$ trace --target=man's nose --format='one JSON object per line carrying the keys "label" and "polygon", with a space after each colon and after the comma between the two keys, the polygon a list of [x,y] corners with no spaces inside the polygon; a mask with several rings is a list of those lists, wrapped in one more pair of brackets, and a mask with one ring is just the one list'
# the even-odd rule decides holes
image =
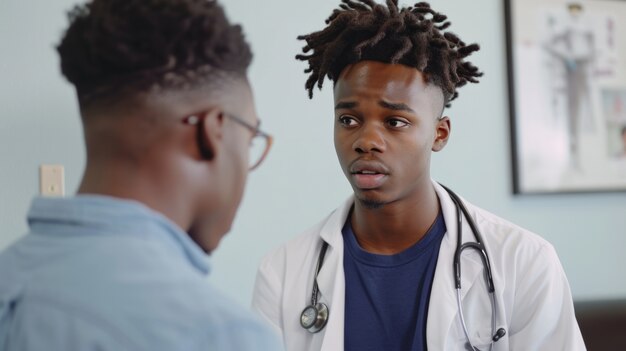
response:
{"label": "man's nose", "polygon": [[384,152],[385,148],[385,140],[383,136],[382,126],[378,126],[372,123],[368,123],[363,126],[358,134],[357,139],[354,141],[353,148],[357,153]]}

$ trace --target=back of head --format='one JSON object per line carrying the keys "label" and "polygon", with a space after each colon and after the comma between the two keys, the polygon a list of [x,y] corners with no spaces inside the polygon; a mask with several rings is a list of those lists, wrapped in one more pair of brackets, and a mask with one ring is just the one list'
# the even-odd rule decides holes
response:
{"label": "back of head", "polygon": [[251,61],[251,51],[245,40],[240,26],[230,24],[226,18],[223,10],[216,1],[198,0],[94,0],[84,5],[76,6],[69,14],[70,25],[57,48],[60,55],[62,73],[76,88],[81,108],[118,103],[143,92],[185,89],[199,85],[206,84],[225,75],[244,76]]}
{"label": "back of head", "polygon": [[398,8],[398,0],[386,0],[386,4],[379,4],[372,0],[343,0],[341,4],[326,21],[327,26],[320,31],[298,37],[308,43],[296,58],[308,62],[310,67],[304,72],[310,74],[305,86],[311,98],[316,83],[320,89],[325,78],[336,82],[341,72],[346,66],[362,61],[369,60],[392,64],[403,64],[425,73],[430,82],[441,88],[447,105],[458,96],[457,89],[469,82],[475,83],[482,74],[472,63],[465,61],[466,57],[480,49],[477,44],[466,45],[459,37],[452,33],[443,31],[450,25],[446,16],[435,11],[425,1],[412,6]]}
{"label": "back of head", "polygon": [[[241,27],[230,23],[220,5],[215,0],[92,0],[86,4],[77,6],[69,14],[70,25],[57,48],[60,55],[62,73],[76,88],[84,126],[88,162],[78,193],[101,194],[139,201],[164,214],[184,229],[196,228],[192,237],[205,250],[213,249],[217,240],[230,226],[242,194],[247,174],[246,163],[250,132],[237,127],[221,128],[226,112],[245,118],[252,125],[256,120],[253,99],[246,75],[252,56]],[[197,222],[209,216],[215,221],[201,226]]]}

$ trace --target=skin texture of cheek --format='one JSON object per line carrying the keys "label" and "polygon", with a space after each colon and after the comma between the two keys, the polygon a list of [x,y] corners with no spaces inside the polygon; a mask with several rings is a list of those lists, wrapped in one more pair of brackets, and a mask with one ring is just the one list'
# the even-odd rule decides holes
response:
{"label": "skin texture of cheek", "polygon": [[215,160],[216,164],[213,184],[209,184],[213,190],[209,195],[202,195],[200,200],[201,204],[201,210],[189,233],[192,239],[206,252],[210,252],[216,249],[223,237],[230,231],[239,206],[242,200],[248,173],[247,155],[248,149],[247,139],[242,136],[228,133],[225,137],[226,141],[217,155]]}
{"label": "skin texture of cheek", "polygon": [[247,142],[247,135],[237,135],[239,138],[232,137],[229,150],[233,150],[229,154],[228,159],[223,167],[226,171],[224,175],[227,184],[221,189],[222,193],[222,200],[224,204],[224,214],[221,220],[221,230],[223,234],[227,233],[231,228],[239,206],[243,197],[248,173],[248,154],[249,150]]}
{"label": "skin texture of cheek", "polygon": [[434,137],[412,135],[409,142],[406,137],[401,140],[386,140],[387,149],[385,154],[380,155],[379,159],[389,167],[391,173],[384,185],[377,189],[371,190],[363,190],[355,186],[348,168],[352,159],[348,156],[350,152],[348,146],[349,142],[336,141],[337,154],[344,173],[350,182],[356,197],[368,208],[376,208],[380,206],[409,198],[421,189],[423,184],[430,181],[429,171],[432,144]]}

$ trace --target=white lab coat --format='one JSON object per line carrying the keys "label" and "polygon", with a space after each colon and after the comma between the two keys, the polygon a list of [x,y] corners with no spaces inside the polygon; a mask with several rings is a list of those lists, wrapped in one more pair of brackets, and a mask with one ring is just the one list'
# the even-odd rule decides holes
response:
{"label": "white lab coat", "polygon": [[[341,231],[354,200],[350,199],[319,224],[267,255],[260,265],[255,285],[252,305],[281,335],[287,351],[343,351],[344,344],[345,283],[343,265],[343,241]],[[573,304],[568,282],[553,246],[538,236],[464,201],[483,237],[485,247],[490,258],[497,299],[497,328],[505,328],[507,334],[494,344],[494,350],[547,351],[569,351],[586,350],[575,318]],[[442,241],[431,293],[427,322],[427,345],[429,350],[463,351],[466,340],[459,318],[453,275],[453,256],[456,248],[457,234],[456,207],[447,193],[439,184],[434,183],[448,230]],[[491,336],[491,305],[483,274],[483,266],[479,255],[470,249],[463,251],[461,264],[463,308],[472,343],[482,350],[487,350]],[[330,313],[326,327],[315,335],[302,328],[299,321],[302,310],[310,303],[315,267],[323,239],[330,244],[317,280],[321,294],[320,301],[328,305]],[[463,242],[476,240],[464,219],[463,228]]]}

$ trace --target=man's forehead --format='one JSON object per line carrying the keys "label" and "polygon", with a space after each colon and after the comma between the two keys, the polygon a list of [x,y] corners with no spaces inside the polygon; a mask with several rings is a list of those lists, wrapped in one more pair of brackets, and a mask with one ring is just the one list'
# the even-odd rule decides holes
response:
{"label": "man's forehead", "polygon": [[371,98],[378,98],[392,102],[402,102],[408,104],[426,99],[436,104],[443,103],[443,94],[441,88],[429,82],[425,74],[414,68],[398,64],[389,64],[373,61],[363,61],[347,66],[342,72],[335,85],[335,101],[357,96]]}
{"label": "man's forehead", "polygon": [[380,82],[394,82],[407,85],[414,84],[427,84],[427,80],[424,73],[414,68],[400,64],[391,64],[375,61],[361,61],[345,67],[340,74],[338,80],[341,81],[367,82],[373,84]]}

